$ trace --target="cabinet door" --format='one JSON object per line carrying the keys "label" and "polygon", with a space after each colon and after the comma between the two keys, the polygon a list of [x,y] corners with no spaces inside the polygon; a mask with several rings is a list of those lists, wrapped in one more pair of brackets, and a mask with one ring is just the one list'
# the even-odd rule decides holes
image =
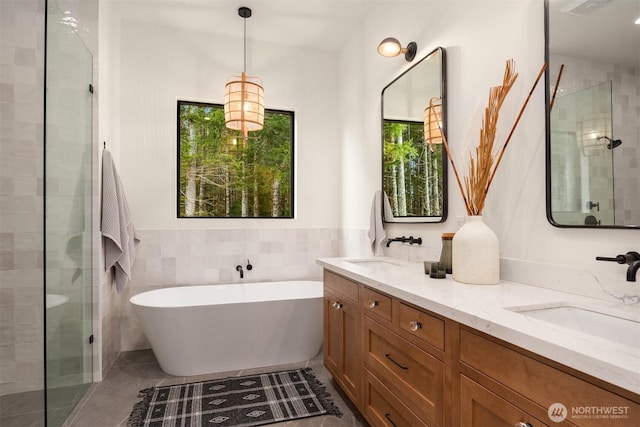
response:
{"label": "cabinet door", "polygon": [[342,317],[342,313],[337,307],[341,302],[336,296],[328,292],[325,287],[324,306],[324,364],[334,377],[338,377],[340,373],[341,360],[343,352]]}
{"label": "cabinet door", "polygon": [[507,427],[520,426],[541,427],[546,425],[490,391],[471,380],[464,375],[460,375],[460,427],[471,427]]}
{"label": "cabinet door", "polygon": [[333,375],[335,380],[341,384],[344,390],[357,405],[359,403],[362,369],[361,356],[359,307],[355,304],[337,296],[325,289],[324,308],[324,364]]}

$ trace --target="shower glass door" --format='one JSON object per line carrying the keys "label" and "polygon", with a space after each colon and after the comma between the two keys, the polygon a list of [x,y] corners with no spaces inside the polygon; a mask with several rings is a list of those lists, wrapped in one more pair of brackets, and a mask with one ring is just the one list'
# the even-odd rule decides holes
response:
{"label": "shower glass door", "polygon": [[92,304],[92,98],[90,87],[92,80],[92,55],[76,33],[75,20],[68,13],[62,14],[55,1],[49,1],[47,8],[47,23],[45,111],[45,177],[44,203],[45,223],[45,373],[47,426],[61,426],[92,381]]}
{"label": "shower glass door", "polygon": [[551,114],[551,138],[553,142],[551,146],[551,208],[554,221],[564,225],[615,225],[614,216],[615,209],[613,147],[612,142],[615,138],[612,114],[612,82],[609,81],[559,97],[555,101]]}

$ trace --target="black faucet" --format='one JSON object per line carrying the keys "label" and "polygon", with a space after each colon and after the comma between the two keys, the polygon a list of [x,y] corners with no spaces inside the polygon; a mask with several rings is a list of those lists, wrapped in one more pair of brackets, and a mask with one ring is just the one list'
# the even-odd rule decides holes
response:
{"label": "black faucet", "polygon": [[626,280],[630,282],[635,282],[638,269],[640,269],[640,253],[634,251],[630,251],[625,254],[621,254],[614,257],[603,257],[597,256],[595,260],[616,262],[620,264],[629,264],[627,271],[627,275]]}
{"label": "black faucet", "polygon": [[[244,270],[242,266],[243,265],[237,265],[235,269],[240,273],[240,278],[243,279],[244,277]],[[246,270],[249,271],[253,269],[253,267],[249,260],[250,259],[247,259],[247,263]]]}
{"label": "black faucet", "polygon": [[636,280],[637,272],[640,268],[640,260],[637,260],[632,263],[629,266],[627,270],[627,278],[626,280],[630,282],[635,282]]}
{"label": "black faucet", "polygon": [[413,245],[414,243],[420,245],[422,244],[422,239],[421,237],[415,238],[412,236],[407,237],[403,236],[401,237],[397,237],[392,239],[388,239],[387,242],[386,246],[389,247],[392,242],[400,242],[404,243],[407,242]]}

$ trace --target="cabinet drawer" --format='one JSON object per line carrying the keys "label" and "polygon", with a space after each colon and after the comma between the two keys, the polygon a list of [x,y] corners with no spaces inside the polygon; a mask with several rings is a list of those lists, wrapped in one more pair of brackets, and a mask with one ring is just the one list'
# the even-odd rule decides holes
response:
{"label": "cabinet drawer", "polygon": [[337,293],[349,299],[353,302],[358,303],[359,288],[359,284],[336,274],[326,270],[324,270],[324,286]]}
{"label": "cabinet drawer", "polygon": [[364,408],[365,416],[373,426],[404,427],[426,427],[428,426],[424,423],[403,404],[374,376],[369,372],[365,370]]}
{"label": "cabinet drawer", "polygon": [[601,426],[604,420],[599,417],[585,417],[580,413],[573,414],[574,407],[576,411],[592,408],[624,408],[626,419],[615,419],[616,426],[636,425],[640,417],[640,404],[632,401],[560,370],[512,349],[495,342],[464,328],[460,328],[460,358],[463,363],[488,376],[546,409],[553,403],[563,403],[568,409],[567,421],[583,426]]}
{"label": "cabinet drawer", "polygon": [[411,410],[421,419],[430,425],[444,425],[444,398],[445,376],[444,364],[434,357],[403,339],[372,319],[364,317],[365,333],[365,366],[378,378]]}
{"label": "cabinet drawer", "polygon": [[365,310],[365,314],[369,315],[371,314],[376,315],[387,321],[391,322],[392,318],[392,298],[386,295],[369,288],[363,286],[362,293],[362,305]]}
{"label": "cabinet drawer", "polygon": [[403,303],[400,303],[398,313],[399,324],[400,329],[439,349],[444,351],[445,347],[445,324],[443,320]]}
{"label": "cabinet drawer", "polygon": [[527,413],[521,410],[463,375],[460,375],[460,426],[471,427],[504,426],[529,425],[533,427],[546,427],[546,425]]}

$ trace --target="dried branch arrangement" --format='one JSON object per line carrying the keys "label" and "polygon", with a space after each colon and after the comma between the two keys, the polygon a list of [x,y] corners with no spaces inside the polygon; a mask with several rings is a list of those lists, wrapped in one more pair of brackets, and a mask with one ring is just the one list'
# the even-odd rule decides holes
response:
{"label": "dried branch arrangement", "polygon": [[500,110],[509,92],[515,83],[518,75],[515,71],[515,64],[513,60],[507,60],[502,84],[491,88],[488,105],[485,110],[480,131],[479,143],[475,150],[475,157],[471,155],[469,167],[469,175],[464,177],[464,185],[460,178],[446,138],[443,133],[444,145],[462,195],[468,215],[481,215],[485,205],[486,197],[498,167],[503,157],[504,152],[535,89],[547,65],[543,64],[533,86],[524,102],[507,138],[499,150],[495,149],[496,133]]}

